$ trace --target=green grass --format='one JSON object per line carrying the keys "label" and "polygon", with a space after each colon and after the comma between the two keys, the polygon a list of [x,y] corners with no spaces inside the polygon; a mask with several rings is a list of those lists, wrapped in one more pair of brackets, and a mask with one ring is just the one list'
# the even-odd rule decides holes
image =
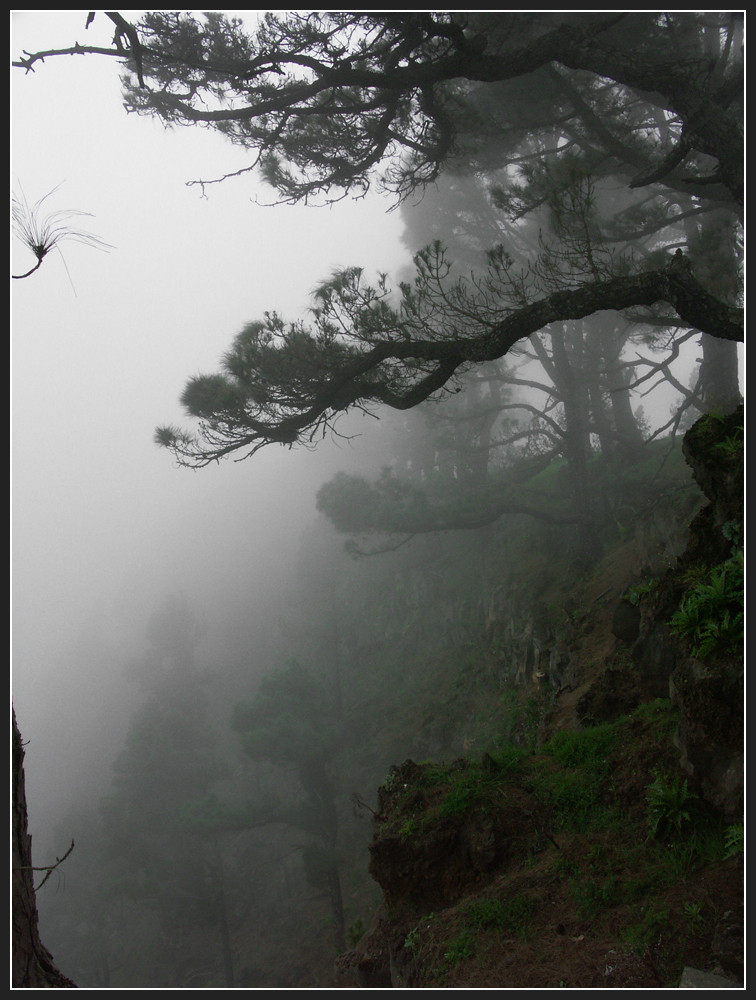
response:
{"label": "green grass", "polygon": [[472,958],[476,954],[477,946],[477,935],[474,930],[467,928],[462,928],[449,943],[444,953],[444,960],[447,967],[453,966],[466,959]]}
{"label": "green grass", "polygon": [[487,897],[475,900],[465,905],[461,912],[457,933],[451,938],[444,951],[444,963],[441,973],[465,960],[475,957],[481,949],[493,940],[492,936],[509,935],[526,936],[529,924],[536,905],[536,900],[523,893],[505,899]]}
{"label": "green grass", "polygon": [[586,919],[592,919],[605,909],[619,903],[622,899],[622,887],[616,875],[609,875],[603,878],[588,878],[582,877],[572,880],[570,884],[570,892],[575,902],[579,915]]}
{"label": "green grass", "polygon": [[605,723],[579,731],[565,730],[556,734],[544,748],[545,752],[551,755],[565,768],[579,768],[596,773],[604,773],[608,759],[617,742],[617,730],[614,724]]}
{"label": "green grass", "polygon": [[615,811],[607,783],[611,772],[611,755],[618,742],[618,729],[616,724],[603,724],[580,731],[561,731],[543,748],[544,754],[559,766],[552,768],[539,768],[534,778],[538,796],[552,809],[554,829],[577,832],[604,828],[615,819]]}
{"label": "green grass", "polygon": [[668,927],[670,922],[670,912],[668,907],[652,904],[646,907],[640,907],[638,911],[638,919],[621,929],[620,934],[621,940],[634,950],[641,953],[655,944]]}
{"label": "green grass", "polygon": [[487,897],[473,901],[464,908],[462,916],[465,925],[478,931],[498,930],[504,933],[522,935],[526,934],[529,921],[537,902],[526,894],[520,894],[506,899]]}

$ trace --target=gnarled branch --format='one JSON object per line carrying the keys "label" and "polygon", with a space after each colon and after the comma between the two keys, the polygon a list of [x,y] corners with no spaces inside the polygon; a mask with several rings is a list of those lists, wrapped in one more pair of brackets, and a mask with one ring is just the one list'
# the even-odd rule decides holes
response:
{"label": "gnarled branch", "polygon": [[[661,268],[589,282],[571,289],[561,290],[508,312],[502,319],[480,317],[479,332],[467,336],[453,309],[445,326],[418,318],[418,302],[411,297],[404,299],[404,313],[389,310],[381,298],[359,290],[354,284],[342,290],[341,308],[351,311],[352,330],[346,336],[332,324],[335,313],[320,312],[320,326],[313,332],[298,324],[287,331],[279,317],[267,316],[267,324],[249,324],[224,360],[226,374],[196,378],[189,383],[182,399],[189,413],[201,420],[197,437],[170,427],[157,431],[156,442],[169,448],[182,466],[201,467],[230,455],[244,460],[269,443],[310,445],[331,428],[340,411],[378,404],[407,410],[453,384],[454,378],[470,366],[504,357],[519,341],[555,322],[580,319],[603,310],[619,310],[665,302],[690,326],[718,338],[743,341],[743,311],[717,300],[694,278],[687,258],[679,251]],[[412,336],[410,331],[425,331],[425,336]],[[402,318],[408,324],[402,334]]]}

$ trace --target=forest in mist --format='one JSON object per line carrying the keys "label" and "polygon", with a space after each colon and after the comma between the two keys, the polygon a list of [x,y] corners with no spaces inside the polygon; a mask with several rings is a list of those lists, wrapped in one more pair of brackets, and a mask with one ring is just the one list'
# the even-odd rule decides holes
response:
{"label": "forest in mist", "polygon": [[13,702],[26,752],[26,787],[35,866],[53,866],[37,893],[41,938],[64,974],[82,988],[320,988],[334,984],[333,959],[358,943],[382,901],[367,865],[377,789],[403,760],[450,760],[516,745],[530,752],[569,667],[554,652],[575,617],[569,594],[640,533],[655,540],[639,569],[666,569],[703,497],[682,457],[681,437],[704,414],[730,414],[743,400],[742,19],[740,12],[267,12],[148,12],[113,13],[13,12],[14,245],[13,286]]}

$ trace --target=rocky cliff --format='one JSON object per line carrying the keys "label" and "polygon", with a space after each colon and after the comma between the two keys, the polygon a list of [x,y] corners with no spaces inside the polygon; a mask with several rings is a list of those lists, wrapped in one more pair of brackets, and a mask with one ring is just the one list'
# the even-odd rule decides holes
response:
{"label": "rocky cliff", "polygon": [[510,673],[526,697],[538,689],[548,704],[536,746],[500,745],[477,760],[461,759],[450,765],[405,763],[393,769],[379,791],[370,856],[370,872],[383,891],[384,903],[367,935],[338,964],[343,985],[370,987],[677,987],[683,968],[692,966],[737,981],[743,976],[743,831],[742,474],[743,410],[725,417],[704,417],[687,433],[683,450],[707,501],[693,517],[687,539],[672,508],[668,537],[658,537],[663,511],[651,512],[658,541],[648,523],[637,524],[634,538],[607,557],[581,584],[566,623],[558,631],[524,634],[522,626],[496,635],[497,655],[520,664]]}

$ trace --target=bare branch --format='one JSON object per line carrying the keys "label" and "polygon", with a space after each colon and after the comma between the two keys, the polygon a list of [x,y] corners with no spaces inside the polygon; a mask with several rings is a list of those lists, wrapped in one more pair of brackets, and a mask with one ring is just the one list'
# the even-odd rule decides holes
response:
{"label": "bare branch", "polygon": [[69,856],[72,852],[74,848],[74,840],[72,839],[71,845],[62,857],[56,859],[55,864],[44,866],[22,866],[19,870],[42,871],[47,873],[34,891],[37,892],[43,886],[54,870],[58,868]]}

